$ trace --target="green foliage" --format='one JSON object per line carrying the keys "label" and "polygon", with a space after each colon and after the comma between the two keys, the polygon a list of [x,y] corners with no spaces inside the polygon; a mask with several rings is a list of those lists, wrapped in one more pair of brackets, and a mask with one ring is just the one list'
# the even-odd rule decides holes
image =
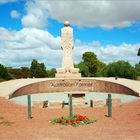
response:
{"label": "green foliage", "polygon": [[98,69],[94,76],[98,77],[102,77],[103,76],[102,72],[106,72],[103,70],[105,70],[106,64],[102,63],[104,62],[98,61]]}
{"label": "green foliage", "polygon": [[107,73],[108,69],[108,66],[103,67],[100,71],[97,72],[95,76],[98,77],[108,77]]}
{"label": "green foliage", "polygon": [[[93,52],[85,52],[82,57],[83,61],[76,65],[75,66],[75,67],[80,69],[80,74],[81,72],[82,77],[88,77],[92,76],[103,77],[113,77],[117,76],[119,77],[132,79],[136,79],[137,76],[140,76],[140,64],[136,64],[134,69],[133,65],[132,67],[128,62],[123,61],[119,61],[111,63],[107,65],[100,61],[97,57]],[[55,68],[49,69],[51,70],[46,70],[44,63],[42,63],[36,62],[38,61],[34,59],[31,64],[30,70],[28,67],[14,68],[7,68],[0,64],[0,82],[7,80],[9,80],[15,78],[15,79],[31,77],[31,78],[35,77],[38,78],[51,77],[55,77],[56,70]],[[140,48],[138,51],[138,56],[140,56]]]}
{"label": "green foliage", "polygon": [[0,78],[5,80],[9,80],[13,78],[12,77],[9,73],[7,69],[7,68],[0,64]]}
{"label": "green foliage", "polygon": [[13,124],[13,122],[5,121],[4,122],[4,117],[1,117],[0,115],[0,125],[4,125],[9,126]]}
{"label": "green foliage", "polygon": [[124,78],[132,79],[136,79],[137,76],[136,71],[128,62],[122,61],[119,61],[111,63],[104,68],[101,73],[102,76],[110,77],[114,77],[116,76]]}
{"label": "green foliage", "polygon": [[88,77],[95,76],[100,76],[100,72],[106,65],[102,62],[99,60],[98,59],[96,55],[92,52],[85,52],[83,55],[82,60],[83,58],[83,62],[80,63],[75,66],[79,68],[81,73],[83,77],[85,77],[90,76]]}
{"label": "green foliage", "polygon": [[136,64],[135,67],[135,71],[136,69],[137,76],[140,76],[140,64]]}
{"label": "green foliage", "polygon": [[56,70],[57,69],[53,68],[49,70],[47,70],[47,73],[48,77],[52,78],[55,77]]}
{"label": "green foliage", "polygon": [[0,124],[1,125],[11,126],[13,123],[14,122],[5,121],[1,121]]}
{"label": "green foliage", "polygon": [[42,78],[47,77],[46,67],[45,67],[44,63],[38,63],[37,60],[34,59],[31,64],[30,71],[30,77],[33,78],[33,77],[38,78]]}
{"label": "green foliage", "polygon": [[75,67],[80,69],[80,74],[81,72],[82,77],[88,77],[89,73],[89,69],[87,65],[83,62],[80,63],[76,65],[75,66]]}
{"label": "green foliage", "polygon": [[106,64],[100,61],[98,61],[98,71],[102,70],[106,65]]}
{"label": "green foliage", "polygon": [[69,117],[64,116],[63,118],[63,116],[58,118],[55,118],[50,121],[50,123],[55,124],[70,125],[76,127],[81,125],[85,125],[96,122],[96,120],[91,120],[86,117],[87,116],[75,115],[71,116],[73,117],[67,116]]}
{"label": "green foliage", "polygon": [[98,68],[98,60],[96,55],[92,52],[86,52],[84,53],[82,58],[84,63],[88,66],[90,75],[91,76],[97,72]]}
{"label": "green foliage", "polygon": [[16,79],[23,78],[28,78],[30,73],[30,71],[28,67],[22,67],[20,68],[8,68],[9,73]]}
{"label": "green foliage", "polygon": [[30,74],[30,69],[27,67],[21,67],[22,75],[23,78],[28,78]]}
{"label": "green foliage", "polygon": [[96,55],[92,52],[85,52],[83,55],[83,60],[84,62],[87,66],[89,70],[89,74],[87,75],[92,76],[101,76],[99,74],[102,69],[106,66],[103,62],[99,61]]}

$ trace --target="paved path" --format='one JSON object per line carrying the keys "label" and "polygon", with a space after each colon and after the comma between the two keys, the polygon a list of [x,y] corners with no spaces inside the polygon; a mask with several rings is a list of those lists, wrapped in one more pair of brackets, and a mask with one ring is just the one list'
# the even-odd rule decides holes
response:
{"label": "paved path", "polygon": [[[8,98],[9,94],[13,93],[16,90],[21,87],[32,83],[39,82],[43,81],[50,80],[50,78],[34,78],[36,79],[24,79],[12,80],[4,82],[1,82],[0,85],[0,97],[4,97]],[[88,78],[90,79],[94,79],[107,81],[115,83],[118,83],[127,87],[137,92],[137,94],[138,92],[140,97],[140,81],[131,80],[122,78],[118,78],[118,80],[115,80],[115,78]],[[53,78],[51,78],[51,79],[55,79]],[[85,79],[84,77],[83,79]]]}

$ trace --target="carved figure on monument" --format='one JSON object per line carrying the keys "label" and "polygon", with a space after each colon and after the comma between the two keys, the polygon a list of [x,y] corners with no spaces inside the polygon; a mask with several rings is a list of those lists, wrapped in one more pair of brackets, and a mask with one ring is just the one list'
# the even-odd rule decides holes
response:
{"label": "carved figure on monument", "polygon": [[64,26],[61,30],[61,41],[62,57],[62,68],[57,69],[57,72],[55,77],[58,78],[70,78],[74,77],[76,78],[81,77],[81,73],[80,75],[79,70],[78,68],[74,68],[73,59],[72,51],[74,47],[73,34],[73,30],[70,26],[70,24],[67,20],[64,24]]}

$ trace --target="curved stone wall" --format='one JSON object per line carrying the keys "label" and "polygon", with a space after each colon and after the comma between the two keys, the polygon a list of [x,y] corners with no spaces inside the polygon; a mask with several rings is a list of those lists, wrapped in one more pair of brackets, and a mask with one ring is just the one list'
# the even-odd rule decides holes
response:
{"label": "curved stone wall", "polygon": [[88,79],[84,78],[86,79],[56,79],[48,80],[31,84],[28,85],[20,88],[18,89],[10,95],[9,94],[9,98],[11,98],[15,97],[30,94],[41,93],[45,93],[62,92],[68,93],[70,92],[74,92],[78,93],[83,92],[100,92],[113,93],[124,94],[136,96],[139,96],[139,94],[131,89],[125,86],[118,84],[110,82],[98,80],[92,79]]}

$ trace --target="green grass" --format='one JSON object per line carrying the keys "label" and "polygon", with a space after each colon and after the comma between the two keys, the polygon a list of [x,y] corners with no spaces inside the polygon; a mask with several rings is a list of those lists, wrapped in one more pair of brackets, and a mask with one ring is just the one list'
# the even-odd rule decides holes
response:
{"label": "green grass", "polygon": [[2,125],[9,126],[13,124],[13,122],[6,121],[2,120],[5,118],[1,116],[0,117],[0,125]]}
{"label": "green grass", "polygon": [[0,125],[10,126],[14,123],[12,122],[6,121],[2,121],[1,120]]}

